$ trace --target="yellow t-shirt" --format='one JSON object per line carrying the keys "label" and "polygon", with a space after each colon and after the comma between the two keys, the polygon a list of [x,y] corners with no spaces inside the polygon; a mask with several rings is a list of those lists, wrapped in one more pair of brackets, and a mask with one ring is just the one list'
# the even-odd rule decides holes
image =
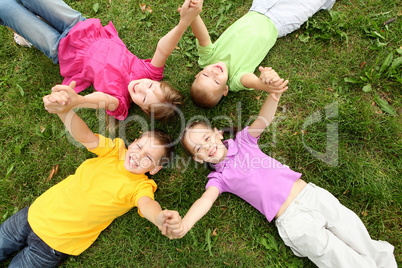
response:
{"label": "yellow t-shirt", "polygon": [[99,135],[100,141],[98,147],[91,151],[99,156],[87,160],[79,166],[75,173],[48,190],[36,199],[30,207],[28,213],[28,221],[33,230],[44,242],[57,251],[72,255],[78,255],[88,248],[97,238],[101,232],[116,218],[124,214],[137,205],[139,198],[143,196],[147,196],[153,199],[157,187],[155,182],[143,174],[134,174],[127,171],[124,167],[124,158],[126,150],[123,140],[119,139],[112,140]]}

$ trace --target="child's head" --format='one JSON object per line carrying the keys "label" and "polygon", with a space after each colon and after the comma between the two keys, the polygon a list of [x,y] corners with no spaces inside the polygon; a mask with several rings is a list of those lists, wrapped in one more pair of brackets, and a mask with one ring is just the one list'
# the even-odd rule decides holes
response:
{"label": "child's head", "polygon": [[154,130],[150,131],[145,132],[129,146],[125,156],[124,167],[130,172],[136,174],[142,174],[148,172],[152,175],[156,174],[162,167],[162,165],[168,162],[173,150],[172,141],[170,136],[164,132],[159,130]]}
{"label": "child's head", "polygon": [[142,110],[151,116],[158,120],[164,121],[171,117],[175,112],[177,106],[183,104],[183,97],[177,90],[172,87],[167,83],[162,81],[156,81],[148,79],[140,79],[131,81],[128,86],[128,90],[131,98],[134,103],[141,107]]}
{"label": "child's head", "polygon": [[191,96],[194,102],[199,106],[203,108],[211,108],[215,106],[220,100],[224,96],[228,95],[228,88],[227,83],[228,77],[228,73],[226,65],[224,62],[219,62],[207,66],[195,76],[195,79],[191,87]]}
{"label": "child's head", "polygon": [[182,137],[181,142],[184,148],[192,155],[194,160],[200,163],[206,162],[215,164],[220,162],[226,158],[227,153],[227,149],[221,140],[223,139],[222,132],[212,127],[205,122],[201,121],[196,121],[187,126],[183,133]]}

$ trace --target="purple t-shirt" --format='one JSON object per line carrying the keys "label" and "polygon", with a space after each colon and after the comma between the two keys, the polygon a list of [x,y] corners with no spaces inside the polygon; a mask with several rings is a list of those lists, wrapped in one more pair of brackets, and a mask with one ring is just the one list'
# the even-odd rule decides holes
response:
{"label": "purple t-shirt", "polygon": [[134,80],[146,78],[158,81],[163,78],[163,67],[154,67],[149,59],[146,60],[140,59],[129,51],[120,38],[111,21],[107,26],[103,27],[99,19],[89,19],[77,23],[70,31],[68,35],[60,41],[59,48],[59,54],[60,72],[64,79],[63,84],[68,85],[72,80],[77,82],[75,90],[77,94],[92,84],[96,90],[113,96],[117,98],[119,102],[118,108],[113,111],[107,111],[108,114],[122,120],[126,118],[131,104],[131,99],[128,90],[128,83]]}
{"label": "purple t-shirt", "polygon": [[265,215],[268,221],[272,221],[279,210],[289,195],[295,181],[300,178],[302,174],[293,171],[288,167],[263,153],[258,146],[258,139],[250,135],[247,127],[237,134],[235,140],[229,139],[224,142],[228,149],[227,158],[214,166],[216,170],[207,175],[209,180],[206,187],[214,186],[218,188],[221,194],[225,192],[233,193],[246,201]]}

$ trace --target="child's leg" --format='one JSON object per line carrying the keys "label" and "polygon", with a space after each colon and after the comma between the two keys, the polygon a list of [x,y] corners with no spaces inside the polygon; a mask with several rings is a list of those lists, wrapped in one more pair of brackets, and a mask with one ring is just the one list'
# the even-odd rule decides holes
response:
{"label": "child's leg", "polygon": [[337,198],[327,191],[319,187],[316,187],[321,193],[322,206],[320,207],[322,215],[326,218],[327,222],[326,228],[338,238],[347,244],[351,248],[363,255],[370,256],[375,262],[377,267],[386,267],[388,268],[397,267],[396,261],[394,255],[393,256],[394,247],[390,244],[388,242],[376,240],[372,240],[366,228],[360,218],[352,211],[341,204]]}
{"label": "child's leg", "polygon": [[56,251],[50,247],[31,230],[31,231],[28,237],[27,242],[28,245],[21,250],[12,260],[9,267],[11,268],[28,267],[56,267],[63,261],[68,257],[68,255],[60,252]]}
{"label": "child's leg", "polygon": [[335,2],[335,0],[254,0],[250,11],[254,11],[258,12],[267,16],[272,20],[276,27],[278,31],[278,37],[282,37],[296,30],[297,29],[312,16],[317,12],[322,9],[326,9],[327,10],[331,9]]}
{"label": "child's leg", "polygon": [[6,220],[0,227],[0,262],[6,260],[9,256],[18,251],[20,251],[13,259],[8,267],[55,267],[69,255],[61,253],[54,250],[41,240],[32,230],[28,222],[28,207],[19,211]]}
{"label": "child's leg", "polygon": [[[72,9],[61,0],[21,0],[18,2],[15,0],[0,0],[0,24],[11,28],[30,42],[56,63],[58,62],[58,48],[59,42],[77,22],[84,19],[79,12]],[[37,15],[46,20],[46,22],[36,16]]]}
{"label": "child's leg", "polygon": [[0,262],[5,260],[9,256],[14,253],[20,250],[27,245],[26,242],[31,228],[29,226],[27,219],[28,208],[24,208],[13,215],[0,225]]}
{"label": "child's leg", "polygon": [[356,214],[341,205],[338,200],[325,190],[315,186],[313,184],[309,184],[282,215],[277,219],[276,224],[280,234],[285,243],[289,246],[295,254],[302,257],[306,256],[320,267],[396,267],[396,262],[393,253],[393,246],[386,242],[380,241],[375,241],[371,239],[365,227]]}

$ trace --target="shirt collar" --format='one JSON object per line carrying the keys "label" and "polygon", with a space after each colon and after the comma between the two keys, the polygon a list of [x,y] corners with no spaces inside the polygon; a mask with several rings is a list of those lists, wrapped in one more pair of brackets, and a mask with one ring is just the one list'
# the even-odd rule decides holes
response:
{"label": "shirt collar", "polygon": [[214,167],[217,172],[221,172],[227,164],[229,160],[229,157],[236,155],[238,151],[238,149],[233,139],[228,139],[230,140],[225,140],[223,143],[227,148],[228,149],[226,158],[222,161],[214,165]]}

